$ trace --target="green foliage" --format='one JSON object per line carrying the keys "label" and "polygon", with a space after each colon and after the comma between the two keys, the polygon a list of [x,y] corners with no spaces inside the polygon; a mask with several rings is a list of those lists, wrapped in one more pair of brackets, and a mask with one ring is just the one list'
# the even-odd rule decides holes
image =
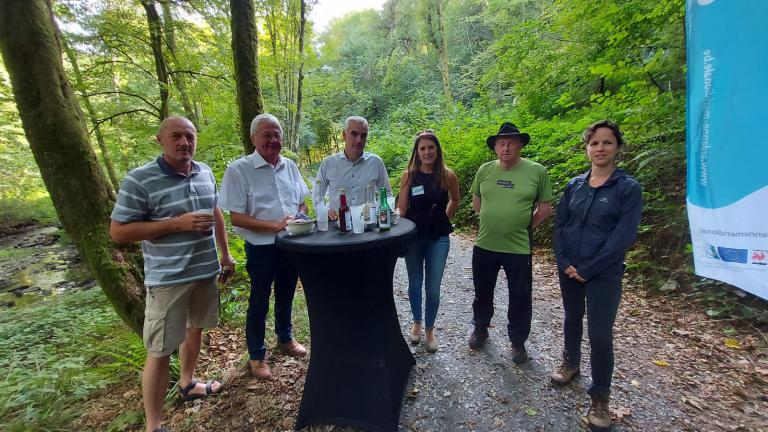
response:
{"label": "green foliage", "polygon": [[4,390],[0,395],[0,430],[63,430],[80,413],[78,401],[125,376],[127,369],[111,367],[119,360],[110,360],[102,353],[110,350],[117,352],[128,350],[138,340],[121,322],[99,290],[92,289],[49,299],[34,305],[0,312],[0,371]]}

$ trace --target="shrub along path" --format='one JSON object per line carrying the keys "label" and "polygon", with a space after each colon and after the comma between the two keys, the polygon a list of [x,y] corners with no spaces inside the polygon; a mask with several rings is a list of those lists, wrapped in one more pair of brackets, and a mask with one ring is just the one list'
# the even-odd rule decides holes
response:
{"label": "shrub along path", "polygon": [[[470,330],[472,296],[471,263],[472,238],[460,235],[453,237],[443,285],[443,295],[436,329],[441,349],[435,354],[426,353],[423,344],[413,348],[417,363],[409,382],[400,424],[403,431],[569,431],[587,429],[584,418],[590,401],[584,390],[589,383],[588,347],[585,343],[581,377],[566,387],[556,388],[549,384],[549,374],[559,359],[561,347],[562,307],[554,265],[542,250],[534,261],[534,301],[533,330],[527,347],[532,360],[519,368],[512,363],[506,335],[506,281],[501,273],[497,287],[496,308],[490,339],[482,353],[469,350],[466,341]],[[612,403],[616,431],[768,431],[768,341],[756,328],[731,322],[709,320],[702,306],[687,302],[683,296],[656,296],[634,287],[626,287],[615,331],[616,359]],[[191,403],[176,402],[169,411],[169,425],[173,431],[266,431],[291,429],[298,409],[308,360],[275,355],[269,359],[276,379],[268,383],[251,380],[245,368],[243,330],[226,326],[208,333],[200,365],[201,377],[224,377],[227,387],[221,396]],[[110,389],[86,405],[84,418],[76,425],[86,430],[107,430],[117,415],[131,410],[140,415],[140,393],[134,380],[120,388]],[[403,260],[399,260],[395,273],[395,297],[404,335],[410,330],[410,314],[407,297],[407,277]],[[131,430],[141,430],[135,415],[132,427],[122,423]],[[320,426],[314,430],[340,430]]]}

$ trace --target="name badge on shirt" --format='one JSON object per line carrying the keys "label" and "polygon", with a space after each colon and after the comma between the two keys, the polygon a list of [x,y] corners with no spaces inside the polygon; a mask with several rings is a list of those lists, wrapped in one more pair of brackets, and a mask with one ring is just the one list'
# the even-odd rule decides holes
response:
{"label": "name badge on shirt", "polygon": [[412,196],[424,195],[424,186],[422,185],[419,186],[416,186],[411,188],[411,192]]}

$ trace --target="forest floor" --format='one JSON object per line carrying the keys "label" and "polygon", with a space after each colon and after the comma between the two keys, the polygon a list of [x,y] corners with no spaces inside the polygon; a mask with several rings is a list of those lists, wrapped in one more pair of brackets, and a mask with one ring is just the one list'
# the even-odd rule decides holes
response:
{"label": "forest floor", "polygon": [[[410,345],[417,362],[408,384],[400,422],[401,431],[567,431],[587,429],[585,419],[589,399],[585,392],[590,380],[586,335],[581,366],[582,376],[566,387],[552,387],[548,377],[560,358],[563,314],[555,267],[543,250],[534,259],[534,307],[532,331],[527,345],[531,360],[520,367],[512,363],[506,331],[506,281],[501,271],[497,285],[496,310],[488,344],[478,353],[467,348],[473,293],[471,271],[472,236],[454,235],[444,277],[437,331],[440,348],[436,354],[428,354],[422,345]],[[703,306],[686,300],[683,295],[655,295],[627,284],[615,328],[616,363],[611,404],[615,431],[768,431],[768,341],[762,331],[748,324],[708,319]],[[291,430],[298,411],[308,360],[269,354],[274,377],[269,383],[252,380],[247,372],[242,329],[224,326],[207,333],[197,372],[200,378],[221,378],[227,385],[222,395],[187,403],[176,400],[169,405],[166,423],[172,431],[258,431]],[[82,406],[82,417],[71,426],[78,430],[141,430],[141,394],[135,377],[91,396]],[[407,277],[403,261],[398,259],[394,281],[395,299],[404,335],[410,330],[410,313],[407,295]],[[317,426],[316,431],[347,429]]]}

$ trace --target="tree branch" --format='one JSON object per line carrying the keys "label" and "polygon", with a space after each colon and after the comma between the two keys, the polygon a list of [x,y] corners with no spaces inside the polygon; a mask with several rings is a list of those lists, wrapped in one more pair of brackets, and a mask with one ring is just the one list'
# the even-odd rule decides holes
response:
{"label": "tree branch", "polygon": [[140,99],[155,110],[159,111],[159,108],[147,99],[140,95],[122,91],[103,91],[99,92],[95,92],[83,95],[86,97],[95,96],[99,95],[114,94],[124,95],[134,97]]}
{"label": "tree branch", "polygon": [[231,86],[226,76],[218,76],[206,74],[205,73],[188,70],[174,70],[167,72],[170,74],[187,74],[193,76],[201,76],[210,78],[218,80],[230,86]]}
{"label": "tree branch", "polygon": [[120,112],[107,117],[102,119],[95,120],[94,128],[88,132],[91,133],[102,124],[120,116],[132,114],[142,112],[147,114],[158,119],[158,121],[160,117],[158,114],[142,108],[141,108]]}

